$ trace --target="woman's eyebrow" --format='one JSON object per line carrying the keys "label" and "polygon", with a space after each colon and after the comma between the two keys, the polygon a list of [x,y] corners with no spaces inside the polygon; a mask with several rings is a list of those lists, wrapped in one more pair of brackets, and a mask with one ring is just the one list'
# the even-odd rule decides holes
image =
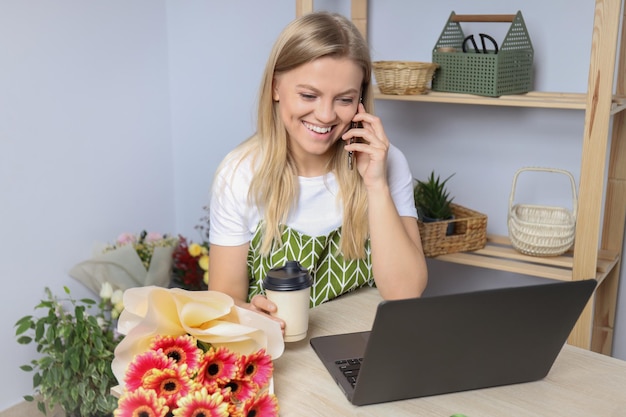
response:
{"label": "woman's eyebrow", "polygon": [[[352,88],[350,88],[337,94],[335,95],[338,96],[354,94],[358,95],[360,90]],[[302,88],[303,88],[311,90],[316,93],[323,93],[319,89],[311,85],[307,84],[299,84],[295,87]]]}

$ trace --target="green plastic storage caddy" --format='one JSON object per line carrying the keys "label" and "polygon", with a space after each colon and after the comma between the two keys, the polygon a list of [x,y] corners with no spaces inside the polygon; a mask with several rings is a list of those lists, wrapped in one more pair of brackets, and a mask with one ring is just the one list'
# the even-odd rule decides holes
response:
{"label": "green plastic storage caddy", "polygon": [[[456,15],[453,10],[433,50],[432,62],[438,64],[439,68],[434,77],[432,84],[432,91],[474,94],[485,96],[496,96],[525,93],[532,90],[532,75],[534,50],[520,10],[514,15]],[[512,22],[501,45],[495,49],[474,48],[468,43],[459,22]],[[464,40],[467,47],[463,53]]]}

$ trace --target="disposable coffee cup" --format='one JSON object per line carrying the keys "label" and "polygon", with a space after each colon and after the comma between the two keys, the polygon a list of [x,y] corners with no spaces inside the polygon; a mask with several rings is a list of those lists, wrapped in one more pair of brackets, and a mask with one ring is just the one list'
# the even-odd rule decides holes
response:
{"label": "disposable coffee cup", "polygon": [[263,282],[264,287],[267,298],[276,304],[277,310],[273,315],[282,319],[285,323],[285,329],[284,342],[293,342],[301,340],[306,337],[308,329],[310,294],[310,289],[312,285],[312,279],[308,271],[304,268],[296,261],[287,261],[283,267],[270,269],[267,274]]}

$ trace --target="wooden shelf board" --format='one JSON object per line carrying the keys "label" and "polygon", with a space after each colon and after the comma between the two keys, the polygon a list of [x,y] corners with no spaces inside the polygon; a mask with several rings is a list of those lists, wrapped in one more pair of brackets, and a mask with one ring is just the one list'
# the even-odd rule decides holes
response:
{"label": "wooden shelf board", "polygon": [[611,110],[611,114],[614,115],[626,109],[626,97],[622,96],[615,96],[613,102],[612,108]]}
{"label": "wooden shelf board", "polygon": [[[438,260],[484,268],[565,281],[572,280],[573,258],[573,253],[570,251],[560,256],[550,257],[538,257],[521,254],[512,247],[508,238],[504,236],[489,235],[485,247],[475,251],[446,254],[433,258]],[[599,251],[598,257],[596,278],[600,283],[616,265],[618,261],[618,254],[607,251]]]}
{"label": "wooden shelf board", "polygon": [[[429,91],[425,94],[417,95],[394,95],[382,94],[379,90],[377,86],[374,86],[374,98],[380,100],[408,101],[438,103],[482,105],[520,107],[585,110],[587,97],[585,93],[544,92],[536,91],[532,91],[524,94],[508,95],[497,97],[487,97],[469,94]],[[614,114],[626,109],[626,97],[616,96],[613,101],[612,110]]]}

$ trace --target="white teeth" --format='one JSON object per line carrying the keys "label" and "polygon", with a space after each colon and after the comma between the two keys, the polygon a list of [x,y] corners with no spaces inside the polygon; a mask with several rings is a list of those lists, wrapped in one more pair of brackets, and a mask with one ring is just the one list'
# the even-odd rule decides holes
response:
{"label": "white teeth", "polygon": [[306,128],[315,132],[318,133],[322,134],[327,133],[331,131],[332,127],[327,127],[325,128],[306,123],[303,123]]}

